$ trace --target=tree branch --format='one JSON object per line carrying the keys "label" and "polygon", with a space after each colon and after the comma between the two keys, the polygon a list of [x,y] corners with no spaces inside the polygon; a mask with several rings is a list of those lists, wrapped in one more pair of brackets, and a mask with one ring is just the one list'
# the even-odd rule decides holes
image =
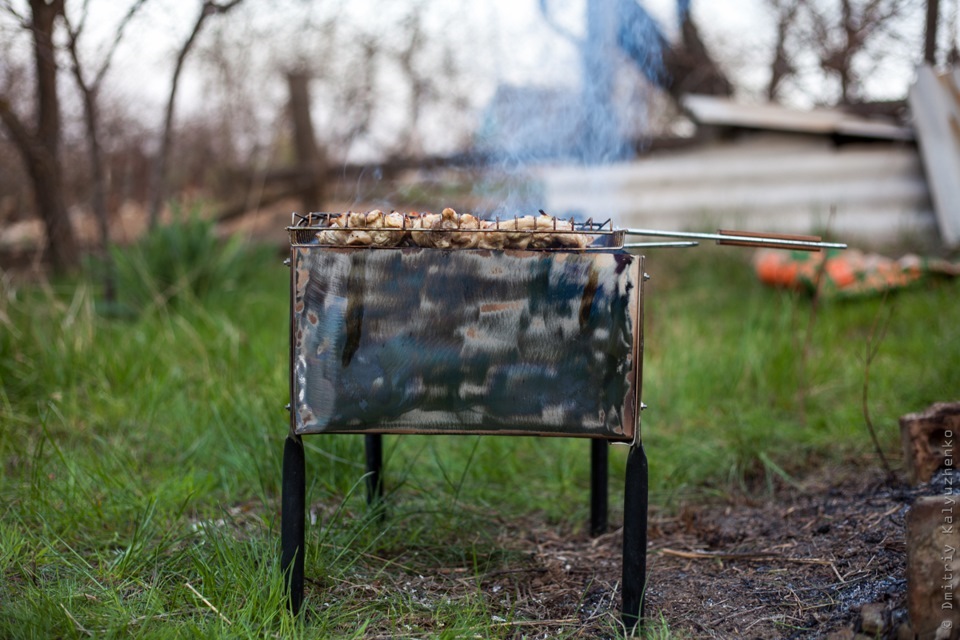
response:
{"label": "tree branch", "polygon": [[99,121],[98,94],[113,55],[117,49],[127,26],[146,0],[136,0],[131,6],[115,31],[114,38],[92,82],[85,77],[84,68],[79,59],[78,42],[84,28],[88,14],[86,1],[79,24],[74,27],[65,12],[63,18],[68,33],[67,46],[72,64],[72,73],[81,93],[83,102],[92,187],[92,208],[98,227],[101,257],[104,261],[104,295],[106,300],[112,302],[115,297],[115,286],[112,265],[109,256],[109,214],[107,205],[108,179],[104,166]]}
{"label": "tree branch", "polygon": [[95,76],[93,83],[93,87],[98,90],[107,71],[127,27],[137,13],[147,0],[136,0],[117,27],[114,39],[106,55],[102,65]]}
{"label": "tree branch", "polygon": [[157,160],[153,181],[154,185],[149,214],[149,224],[151,228],[156,227],[166,190],[167,170],[168,159],[172,142],[172,127],[175,105],[180,77],[185,61],[192,48],[208,17],[217,14],[225,14],[240,4],[244,0],[232,0],[222,5],[212,0],[205,0],[191,32],[179,51],[175,66],[166,108],[159,156]]}
{"label": "tree branch", "polygon": [[882,449],[870,414],[868,401],[870,377],[870,368],[879,351],[880,346],[888,330],[893,313],[893,306],[889,307],[889,311],[881,326],[881,316],[886,306],[889,290],[884,292],[883,299],[873,322],[865,345],[864,380],[862,391],[861,403],[864,420],[873,444],[890,483],[895,480],[895,475]]}
{"label": "tree branch", "polygon": [[6,11],[20,22],[20,26],[24,28],[29,28],[30,21],[22,14],[17,11],[9,0],[4,0],[0,3],[0,7]]}

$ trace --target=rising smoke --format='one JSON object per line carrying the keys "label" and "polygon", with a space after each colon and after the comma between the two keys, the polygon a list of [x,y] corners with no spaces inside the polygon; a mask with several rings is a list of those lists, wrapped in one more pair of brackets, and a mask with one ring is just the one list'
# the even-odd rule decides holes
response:
{"label": "rising smoke", "polygon": [[[661,85],[664,79],[662,55],[666,44],[661,28],[647,10],[635,0],[586,0],[583,12],[583,35],[575,40],[580,62],[578,87],[500,86],[485,114],[478,136],[478,148],[493,171],[489,180],[478,186],[481,195],[489,196],[504,184],[502,172],[508,176],[545,163],[558,164],[593,165],[629,160],[635,153],[637,123],[629,120],[628,113],[636,114],[637,110],[616,100],[618,73],[631,66],[651,85]],[[537,210],[538,193],[514,189],[498,198],[503,210],[528,212]],[[549,0],[540,0],[545,29],[550,29]],[[679,0],[678,10],[681,14],[689,9],[689,0]]]}

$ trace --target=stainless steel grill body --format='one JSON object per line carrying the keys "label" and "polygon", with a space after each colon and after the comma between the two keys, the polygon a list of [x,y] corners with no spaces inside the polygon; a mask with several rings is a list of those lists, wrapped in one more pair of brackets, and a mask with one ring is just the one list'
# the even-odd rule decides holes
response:
{"label": "stainless steel grill body", "polygon": [[634,442],[640,401],[642,349],[642,258],[613,248],[606,252],[449,250],[416,247],[366,248],[331,247],[308,243],[309,235],[300,230],[292,236],[292,381],[293,430],[297,434],[347,432],[384,433],[484,433],[580,436]]}

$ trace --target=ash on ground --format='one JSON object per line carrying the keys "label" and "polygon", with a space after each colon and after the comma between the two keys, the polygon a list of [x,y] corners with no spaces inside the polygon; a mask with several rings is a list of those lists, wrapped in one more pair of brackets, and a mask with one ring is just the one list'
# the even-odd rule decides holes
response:
{"label": "ash on ground", "polygon": [[[755,638],[812,639],[838,633],[837,637],[850,637],[864,629],[863,605],[869,605],[874,625],[880,620],[883,629],[869,633],[870,637],[895,638],[898,625],[906,619],[904,518],[911,503],[919,496],[943,493],[948,481],[941,472],[929,483],[912,488],[878,474],[851,473],[844,478],[775,488],[758,499],[742,495],[708,503],[698,499],[670,510],[651,508],[649,530],[646,614],[649,625],[688,638]],[[426,599],[441,598],[448,602],[480,589],[500,638],[615,638],[620,612],[621,535],[618,529],[593,539],[582,530],[567,531],[532,518],[498,521],[497,543],[505,553],[479,580],[467,567],[422,567],[410,584],[411,574],[395,576],[404,588],[417,587]],[[394,560],[412,567],[418,563],[408,550],[399,550]],[[379,573],[379,580],[389,580],[388,574]]]}

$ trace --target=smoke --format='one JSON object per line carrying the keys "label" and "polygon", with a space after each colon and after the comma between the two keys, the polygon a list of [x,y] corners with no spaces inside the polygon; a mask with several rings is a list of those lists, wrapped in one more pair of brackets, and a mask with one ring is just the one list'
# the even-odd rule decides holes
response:
{"label": "smoke", "polygon": [[[628,160],[634,156],[644,110],[636,99],[637,91],[627,92],[627,100],[623,99],[622,80],[624,76],[646,82],[647,87],[662,84],[664,77],[662,54],[666,43],[658,22],[635,0],[585,0],[580,38],[561,28],[554,22],[549,0],[540,0],[544,29],[551,29],[575,45],[579,61],[579,83],[566,86],[500,85],[486,110],[477,137],[477,147],[494,171],[492,179],[478,186],[480,196],[489,196],[503,186],[504,177],[534,166],[548,164],[596,165]],[[502,208],[514,211],[534,212],[543,196],[534,191],[514,189],[500,199]],[[678,11],[688,11],[689,0],[680,0]]]}

